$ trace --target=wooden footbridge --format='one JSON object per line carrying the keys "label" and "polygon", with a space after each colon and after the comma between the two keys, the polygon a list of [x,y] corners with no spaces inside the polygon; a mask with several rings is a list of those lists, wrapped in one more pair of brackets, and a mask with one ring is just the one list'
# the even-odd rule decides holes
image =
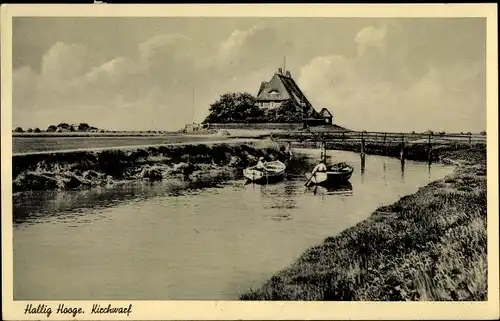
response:
{"label": "wooden footbridge", "polygon": [[275,141],[294,143],[298,143],[302,145],[319,147],[326,152],[327,147],[335,147],[335,145],[359,145],[359,153],[364,156],[366,144],[375,144],[385,146],[399,147],[401,160],[404,161],[405,155],[405,148],[410,145],[426,145],[428,152],[428,158],[430,163],[432,160],[432,153],[433,145],[443,145],[486,144],[486,133],[446,133],[442,132],[438,133],[431,132],[419,133],[412,132],[408,133],[380,132],[354,131],[315,131],[312,129],[308,129],[301,131],[290,131],[276,132],[271,134],[271,138]]}

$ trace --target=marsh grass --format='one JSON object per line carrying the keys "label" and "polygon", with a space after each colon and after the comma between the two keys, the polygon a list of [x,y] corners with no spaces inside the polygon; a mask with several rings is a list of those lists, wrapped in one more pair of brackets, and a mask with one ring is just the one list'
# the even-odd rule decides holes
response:
{"label": "marsh grass", "polygon": [[462,161],[463,165],[459,166],[453,174],[419,189],[415,194],[404,197],[394,204],[380,208],[372,214],[370,218],[332,237],[327,238],[324,243],[308,250],[291,266],[279,272],[258,289],[252,289],[239,297],[243,300],[323,300],[428,301],[487,300],[486,199],[486,176],[485,149],[474,148],[456,150],[441,149],[440,155]]}

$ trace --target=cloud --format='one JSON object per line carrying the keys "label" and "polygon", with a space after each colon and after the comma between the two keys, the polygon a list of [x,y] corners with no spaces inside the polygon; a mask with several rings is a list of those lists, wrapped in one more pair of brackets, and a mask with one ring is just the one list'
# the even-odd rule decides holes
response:
{"label": "cloud", "polygon": [[371,48],[375,48],[382,52],[385,48],[385,41],[387,32],[387,28],[385,25],[379,28],[371,26],[365,27],[358,32],[354,40],[358,45],[358,55],[363,56],[367,50]]}
{"label": "cloud", "polygon": [[[149,39],[138,40],[117,56],[108,55],[104,60],[105,47],[58,41],[41,55],[39,72],[26,65],[13,71],[13,125],[27,127],[39,126],[44,128],[56,122],[86,122],[102,128],[159,129],[176,129],[193,120],[193,88],[196,121],[200,121],[207,115],[209,105],[223,93],[233,91],[247,91],[255,94],[262,80],[268,80],[283,62],[283,56],[287,54],[287,65],[292,66],[292,73],[310,101],[319,109],[326,107],[331,110],[338,124],[357,129],[380,130],[481,130],[485,125],[485,63],[481,56],[480,28],[476,27],[474,33],[466,33],[472,27],[466,23],[411,23],[399,20],[370,25],[355,25],[348,35],[339,27],[328,31],[326,21],[317,37],[311,36],[315,28],[293,30],[291,21],[285,25],[260,22],[248,28],[236,28],[217,41],[208,39],[203,42],[179,33],[157,34]],[[345,37],[337,47],[337,39],[335,31]],[[447,30],[454,30],[452,39]],[[467,45],[475,40],[474,46]]]}
{"label": "cloud", "polygon": [[[337,55],[319,56],[313,59],[301,69],[298,83],[305,91],[308,97],[318,109],[326,107],[332,111],[337,123],[355,129],[409,131],[414,130],[481,131],[485,125],[485,67],[482,63],[471,64],[466,61],[460,61],[453,64],[436,65],[429,62],[426,68],[415,73],[405,65],[404,60],[392,59],[391,54],[384,51],[395,45],[386,42],[388,31],[384,28],[365,27],[361,30],[354,39],[360,47],[358,57],[348,58]],[[386,61],[392,61],[392,67],[379,69]],[[373,48],[378,50],[367,55],[367,51]],[[392,53],[397,56],[402,53]]]}
{"label": "cloud", "polygon": [[82,75],[86,72],[92,63],[92,56],[85,46],[77,44],[68,44],[61,42],[56,42],[45,54],[42,59],[42,73],[45,79],[58,85],[74,79]]}
{"label": "cloud", "polygon": [[[109,123],[116,127],[132,128],[148,126],[155,117],[154,109],[166,108],[160,102],[179,103],[178,96],[185,94],[185,88],[179,90],[179,83],[189,83],[194,76],[193,65],[193,55],[190,38],[177,34],[157,36],[139,44],[135,55],[116,57],[99,65],[93,56],[97,54],[80,44],[69,44],[58,42],[48,49],[42,58],[41,73],[36,73],[29,67],[22,67],[13,72],[14,90],[13,95],[15,110],[19,109],[20,113],[14,113],[14,121],[28,126],[46,126],[62,119],[68,122],[84,121],[107,128]],[[170,121],[177,116],[182,120],[182,114],[177,109],[171,117],[163,120],[164,127],[176,122]],[[119,112],[128,106],[136,107],[127,109],[128,116]],[[53,118],[54,114],[59,115],[57,119]],[[23,109],[31,109],[24,113]],[[101,111],[96,114],[96,109]],[[149,113],[143,112],[149,109]]]}

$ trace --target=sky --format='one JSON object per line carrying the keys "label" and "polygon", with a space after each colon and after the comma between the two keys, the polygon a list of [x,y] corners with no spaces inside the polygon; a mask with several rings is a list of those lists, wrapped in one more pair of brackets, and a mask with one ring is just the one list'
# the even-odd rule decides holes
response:
{"label": "sky", "polygon": [[208,108],[221,94],[229,92],[247,92],[256,95],[261,82],[269,80],[286,59],[286,66],[316,110],[329,108],[337,125],[357,130],[380,131],[465,131],[478,132],[486,128],[486,26],[484,18],[212,18],[188,17],[162,18],[140,17],[91,18],[14,17],[13,25],[13,126],[47,128],[50,124],[86,122],[99,128],[122,130],[174,130],[182,128],[186,123],[201,122],[209,113]]}

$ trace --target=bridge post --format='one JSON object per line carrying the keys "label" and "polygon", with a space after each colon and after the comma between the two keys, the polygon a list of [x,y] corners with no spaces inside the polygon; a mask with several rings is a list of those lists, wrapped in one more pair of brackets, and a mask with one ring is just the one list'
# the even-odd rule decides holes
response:
{"label": "bridge post", "polygon": [[432,135],[430,132],[428,135],[428,164],[430,165],[432,162],[432,145],[431,138],[432,140]]}
{"label": "bridge post", "polygon": [[366,163],[364,162],[366,161],[365,156],[366,155],[362,154],[360,155],[361,163],[361,178],[363,179],[364,176]]}
{"label": "bridge post", "polygon": [[400,159],[403,164],[404,163],[405,157],[405,139],[404,134],[402,134],[401,138],[401,142]]}
{"label": "bridge post", "polygon": [[362,157],[364,157],[365,151],[365,145],[364,132],[361,132],[361,144],[360,155],[361,153]]}

